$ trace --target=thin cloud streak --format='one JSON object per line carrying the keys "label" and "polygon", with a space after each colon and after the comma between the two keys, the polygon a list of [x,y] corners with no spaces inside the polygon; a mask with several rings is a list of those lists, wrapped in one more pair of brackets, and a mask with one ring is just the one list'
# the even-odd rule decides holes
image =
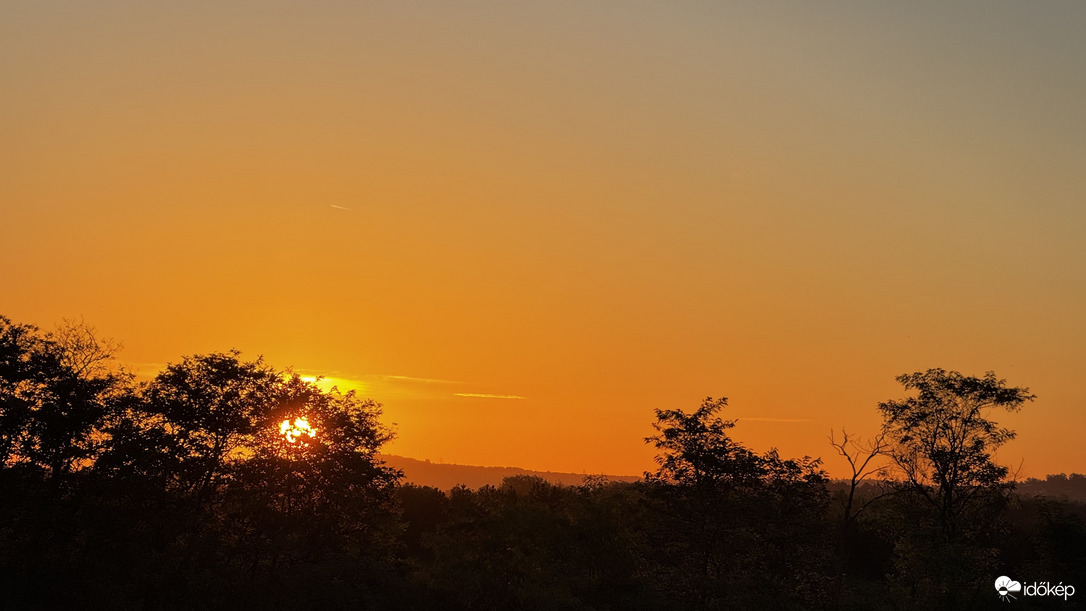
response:
{"label": "thin cloud streak", "polygon": [[516,395],[486,394],[487,393],[454,393],[454,396],[473,398],[511,399],[524,399],[524,397]]}
{"label": "thin cloud streak", "polygon": [[336,209],[347,211],[353,211],[353,209],[348,208],[336,205],[332,205],[330,204],[329,206]]}
{"label": "thin cloud streak", "polygon": [[360,383],[365,383],[374,381],[409,382],[431,384],[466,384],[466,382],[442,379],[429,378],[401,375],[379,374],[345,374],[341,375],[339,371],[325,371],[321,372],[311,369],[300,369],[299,372],[308,375],[320,375],[326,377],[335,377],[339,379],[351,380]]}
{"label": "thin cloud streak", "polygon": [[362,377],[372,379],[389,380],[396,381],[417,382],[431,384],[464,384],[466,382],[441,379],[425,378],[409,376],[397,375],[369,374]]}
{"label": "thin cloud streak", "polygon": [[122,360],[117,363],[129,372],[134,374],[138,378],[154,378],[161,372],[165,370],[168,364],[164,362],[160,363],[137,362],[125,361]]}
{"label": "thin cloud streak", "polygon": [[814,420],[808,418],[785,418],[763,417],[736,417],[737,421],[771,422],[788,423],[793,423],[810,422]]}

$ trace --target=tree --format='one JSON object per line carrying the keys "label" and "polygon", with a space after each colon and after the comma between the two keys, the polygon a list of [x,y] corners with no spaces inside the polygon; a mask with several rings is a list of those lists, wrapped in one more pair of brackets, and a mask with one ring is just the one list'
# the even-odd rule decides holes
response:
{"label": "tree", "polygon": [[886,476],[888,466],[880,464],[872,465],[872,461],[885,455],[886,449],[885,433],[877,435],[865,444],[842,429],[842,440],[838,443],[832,431],[829,438],[831,445],[839,455],[847,460],[851,473],[848,489],[842,500],[844,513],[843,520],[845,527],[853,523],[868,506],[888,493],[879,482],[879,492],[873,496],[857,496],[860,487],[866,479],[873,476],[880,479]]}
{"label": "tree", "polygon": [[[889,467],[884,462],[887,447],[886,434],[879,434],[864,443],[857,437],[842,430],[842,439],[838,442],[832,430],[829,439],[834,450],[847,461],[851,472],[847,489],[839,493],[843,513],[837,538],[836,561],[836,574],[834,592],[836,606],[840,607],[848,592],[849,581],[846,576],[854,570],[868,570],[879,564],[870,562],[871,558],[863,556],[865,528],[858,521],[859,516],[876,501],[892,493],[894,488],[885,481]],[[875,484],[864,482],[871,477],[877,478]]]}
{"label": "tree", "polygon": [[772,602],[765,596],[765,580],[776,580],[776,591],[786,590],[796,606],[818,606],[820,598],[816,565],[823,560],[817,552],[806,553],[820,548],[820,526],[826,503],[825,476],[817,459],[782,459],[774,449],[761,456],[728,437],[728,431],[735,426],[735,420],[723,420],[716,414],[728,404],[726,398],[709,398],[693,414],[678,410],[656,410],[656,435],[645,439],[661,451],[656,458],[659,468],[655,474],[646,474],[661,509],[651,537],[659,560],[660,582],[693,609],[742,608],[781,604],[780,597]]}
{"label": "tree", "polygon": [[[103,484],[108,486],[107,504],[124,498],[153,546],[140,548],[155,557],[162,554],[192,584],[190,604],[214,598],[225,606],[247,591],[233,589],[239,583],[254,590],[273,586],[281,604],[384,607],[379,604],[350,604],[336,596],[361,596],[383,578],[397,532],[393,494],[401,473],[383,466],[375,452],[392,435],[379,423],[380,405],[349,392],[327,391],[291,372],[274,369],[261,359],[246,360],[236,351],[185,357],[139,388],[136,398],[110,428],[109,449],[97,463]],[[158,596],[163,584],[148,577],[138,589]],[[327,590],[315,586],[322,578],[349,585]],[[314,580],[289,578],[309,573]],[[168,587],[182,587],[165,578]]]}
{"label": "tree", "polygon": [[[281,376],[259,358],[254,361],[241,361],[239,351],[185,357],[180,363],[171,364],[143,389],[142,413],[137,415],[144,425],[130,428],[142,438],[166,446],[146,448],[167,458],[167,477],[184,490],[201,498],[213,491],[228,472],[230,465],[252,453],[254,436],[272,424],[270,417],[277,403],[277,393],[282,382]],[[135,461],[146,460],[147,456],[137,456]]]}
{"label": "tree", "polygon": [[648,478],[655,481],[674,483],[699,489],[710,489],[756,479],[760,474],[758,456],[729,437],[727,431],[735,426],[735,420],[724,420],[715,415],[728,404],[725,397],[715,400],[710,397],[705,399],[699,409],[689,414],[681,410],[655,410],[657,421],[653,425],[659,434],[645,439],[646,443],[653,443],[661,453],[654,458],[660,466],[656,474],[647,474]]}
{"label": "tree", "polygon": [[100,452],[104,437],[103,428],[113,406],[128,390],[131,377],[122,370],[115,370],[108,365],[119,346],[110,340],[98,338],[92,326],[67,321],[52,333],[43,334],[32,325],[15,325],[0,316],[0,465],[19,464],[41,470],[54,484],[58,483],[73,470],[89,466]]}
{"label": "tree", "polygon": [[44,378],[44,372],[51,363],[41,346],[43,341],[36,327],[12,323],[9,319],[0,316],[0,467],[6,466],[18,457],[18,449],[25,441],[27,424],[30,418],[34,393],[37,387],[36,381]]}
{"label": "tree", "polygon": [[[342,394],[336,387],[326,391],[288,371],[277,383],[274,404],[268,410],[267,423],[254,436],[250,454],[241,470],[247,486],[262,493],[286,515],[294,511],[319,511],[329,515],[337,511],[365,518],[368,511],[381,512],[391,501],[391,495],[402,474],[397,470],[384,466],[377,456],[379,447],[393,438],[392,433],[378,422],[382,407],[376,401],[361,398],[353,390]],[[284,432],[300,421],[304,424],[297,437],[285,437]]]}
{"label": "tree", "polygon": [[991,371],[979,378],[941,369],[930,369],[925,372],[901,375],[897,379],[907,390],[916,390],[916,396],[880,403],[878,407],[884,418],[883,432],[891,442],[890,455],[909,488],[926,500],[936,511],[943,537],[950,542],[957,538],[962,516],[978,496],[994,490],[1007,475],[1008,469],[993,462],[992,451],[1015,437],[1014,431],[1002,427],[986,417],[986,412],[995,409],[1017,412],[1023,403],[1035,399],[1026,387],[1009,387]]}
{"label": "tree", "polygon": [[113,339],[99,337],[94,327],[81,320],[77,324],[74,320],[66,319],[47,337],[56,345],[59,363],[77,377],[86,379],[107,377],[112,374],[109,364],[122,348],[121,344]]}

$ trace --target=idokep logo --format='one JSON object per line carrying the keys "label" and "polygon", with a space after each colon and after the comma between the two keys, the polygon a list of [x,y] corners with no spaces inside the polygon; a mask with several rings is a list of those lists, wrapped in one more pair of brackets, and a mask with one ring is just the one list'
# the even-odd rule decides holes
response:
{"label": "idokep logo", "polygon": [[995,582],[995,587],[1001,599],[1009,602],[1009,600],[1015,598],[1012,593],[1021,591],[1022,589],[1020,582],[1014,581],[1006,576],[999,576]]}
{"label": "idokep logo", "polygon": [[1000,576],[995,581],[995,589],[1001,599],[1008,602],[1015,598],[1014,593],[1020,593],[1029,597],[1039,597],[1053,596],[1060,597],[1065,600],[1074,595],[1075,589],[1072,585],[1064,585],[1061,581],[1059,584],[1053,585],[1048,582],[1034,582],[1023,587],[1021,583],[1006,576]]}

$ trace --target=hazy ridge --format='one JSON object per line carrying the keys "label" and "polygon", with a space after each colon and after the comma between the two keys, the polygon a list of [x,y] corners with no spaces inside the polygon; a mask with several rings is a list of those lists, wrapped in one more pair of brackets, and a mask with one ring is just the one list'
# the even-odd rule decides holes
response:
{"label": "hazy ridge", "polygon": [[639,480],[642,476],[584,474],[530,470],[517,467],[493,467],[438,463],[395,455],[382,455],[378,457],[389,466],[403,471],[405,482],[446,490],[462,485],[475,490],[486,485],[499,486],[504,478],[523,475],[538,476],[553,484],[578,485],[584,483],[586,477],[597,476],[613,481],[631,482]]}
{"label": "hazy ridge", "polygon": [[[632,482],[640,480],[642,476],[594,474],[542,471],[513,467],[480,466],[433,462],[429,460],[386,454],[378,457],[388,465],[404,472],[404,482],[446,490],[462,485],[474,490],[487,485],[498,486],[507,477],[527,475],[540,477],[552,484],[577,485],[584,483],[586,477],[601,477],[611,481]],[[1086,476],[1079,474],[1046,475],[1045,479],[1029,478],[1016,484],[1017,495],[1028,497],[1040,496],[1058,499],[1086,502]],[[847,480],[831,480],[825,485],[832,491],[847,490]],[[867,492],[875,487],[874,482],[866,482],[860,486]]]}

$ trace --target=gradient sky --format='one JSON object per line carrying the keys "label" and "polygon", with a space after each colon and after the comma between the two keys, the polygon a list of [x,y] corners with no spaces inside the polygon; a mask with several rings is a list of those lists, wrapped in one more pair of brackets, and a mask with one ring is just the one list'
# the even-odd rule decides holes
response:
{"label": "gradient sky", "polygon": [[0,315],[45,327],[78,316],[125,344],[122,359],[145,376],[186,354],[236,349],[354,388],[382,403],[399,436],[386,451],[445,462],[625,474],[651,469],[653,408],[696,408],[704,396],[729,396],[734,437],[755,449],[824,457],[834,475],[843,471],[826,438],[832,428],[869,436],[879,430],[878,401],[903,396],[895,375],[939,366],[977,375],[989,370],[1039,395],[1019,413],[996,418],[1020,434],[999,456],[1027,476],[1086,470],[1082,384],[1086,350],[1086,4],[1069,2],[577,2],[387,1],[46,2],[10,0],[0,4]]}

